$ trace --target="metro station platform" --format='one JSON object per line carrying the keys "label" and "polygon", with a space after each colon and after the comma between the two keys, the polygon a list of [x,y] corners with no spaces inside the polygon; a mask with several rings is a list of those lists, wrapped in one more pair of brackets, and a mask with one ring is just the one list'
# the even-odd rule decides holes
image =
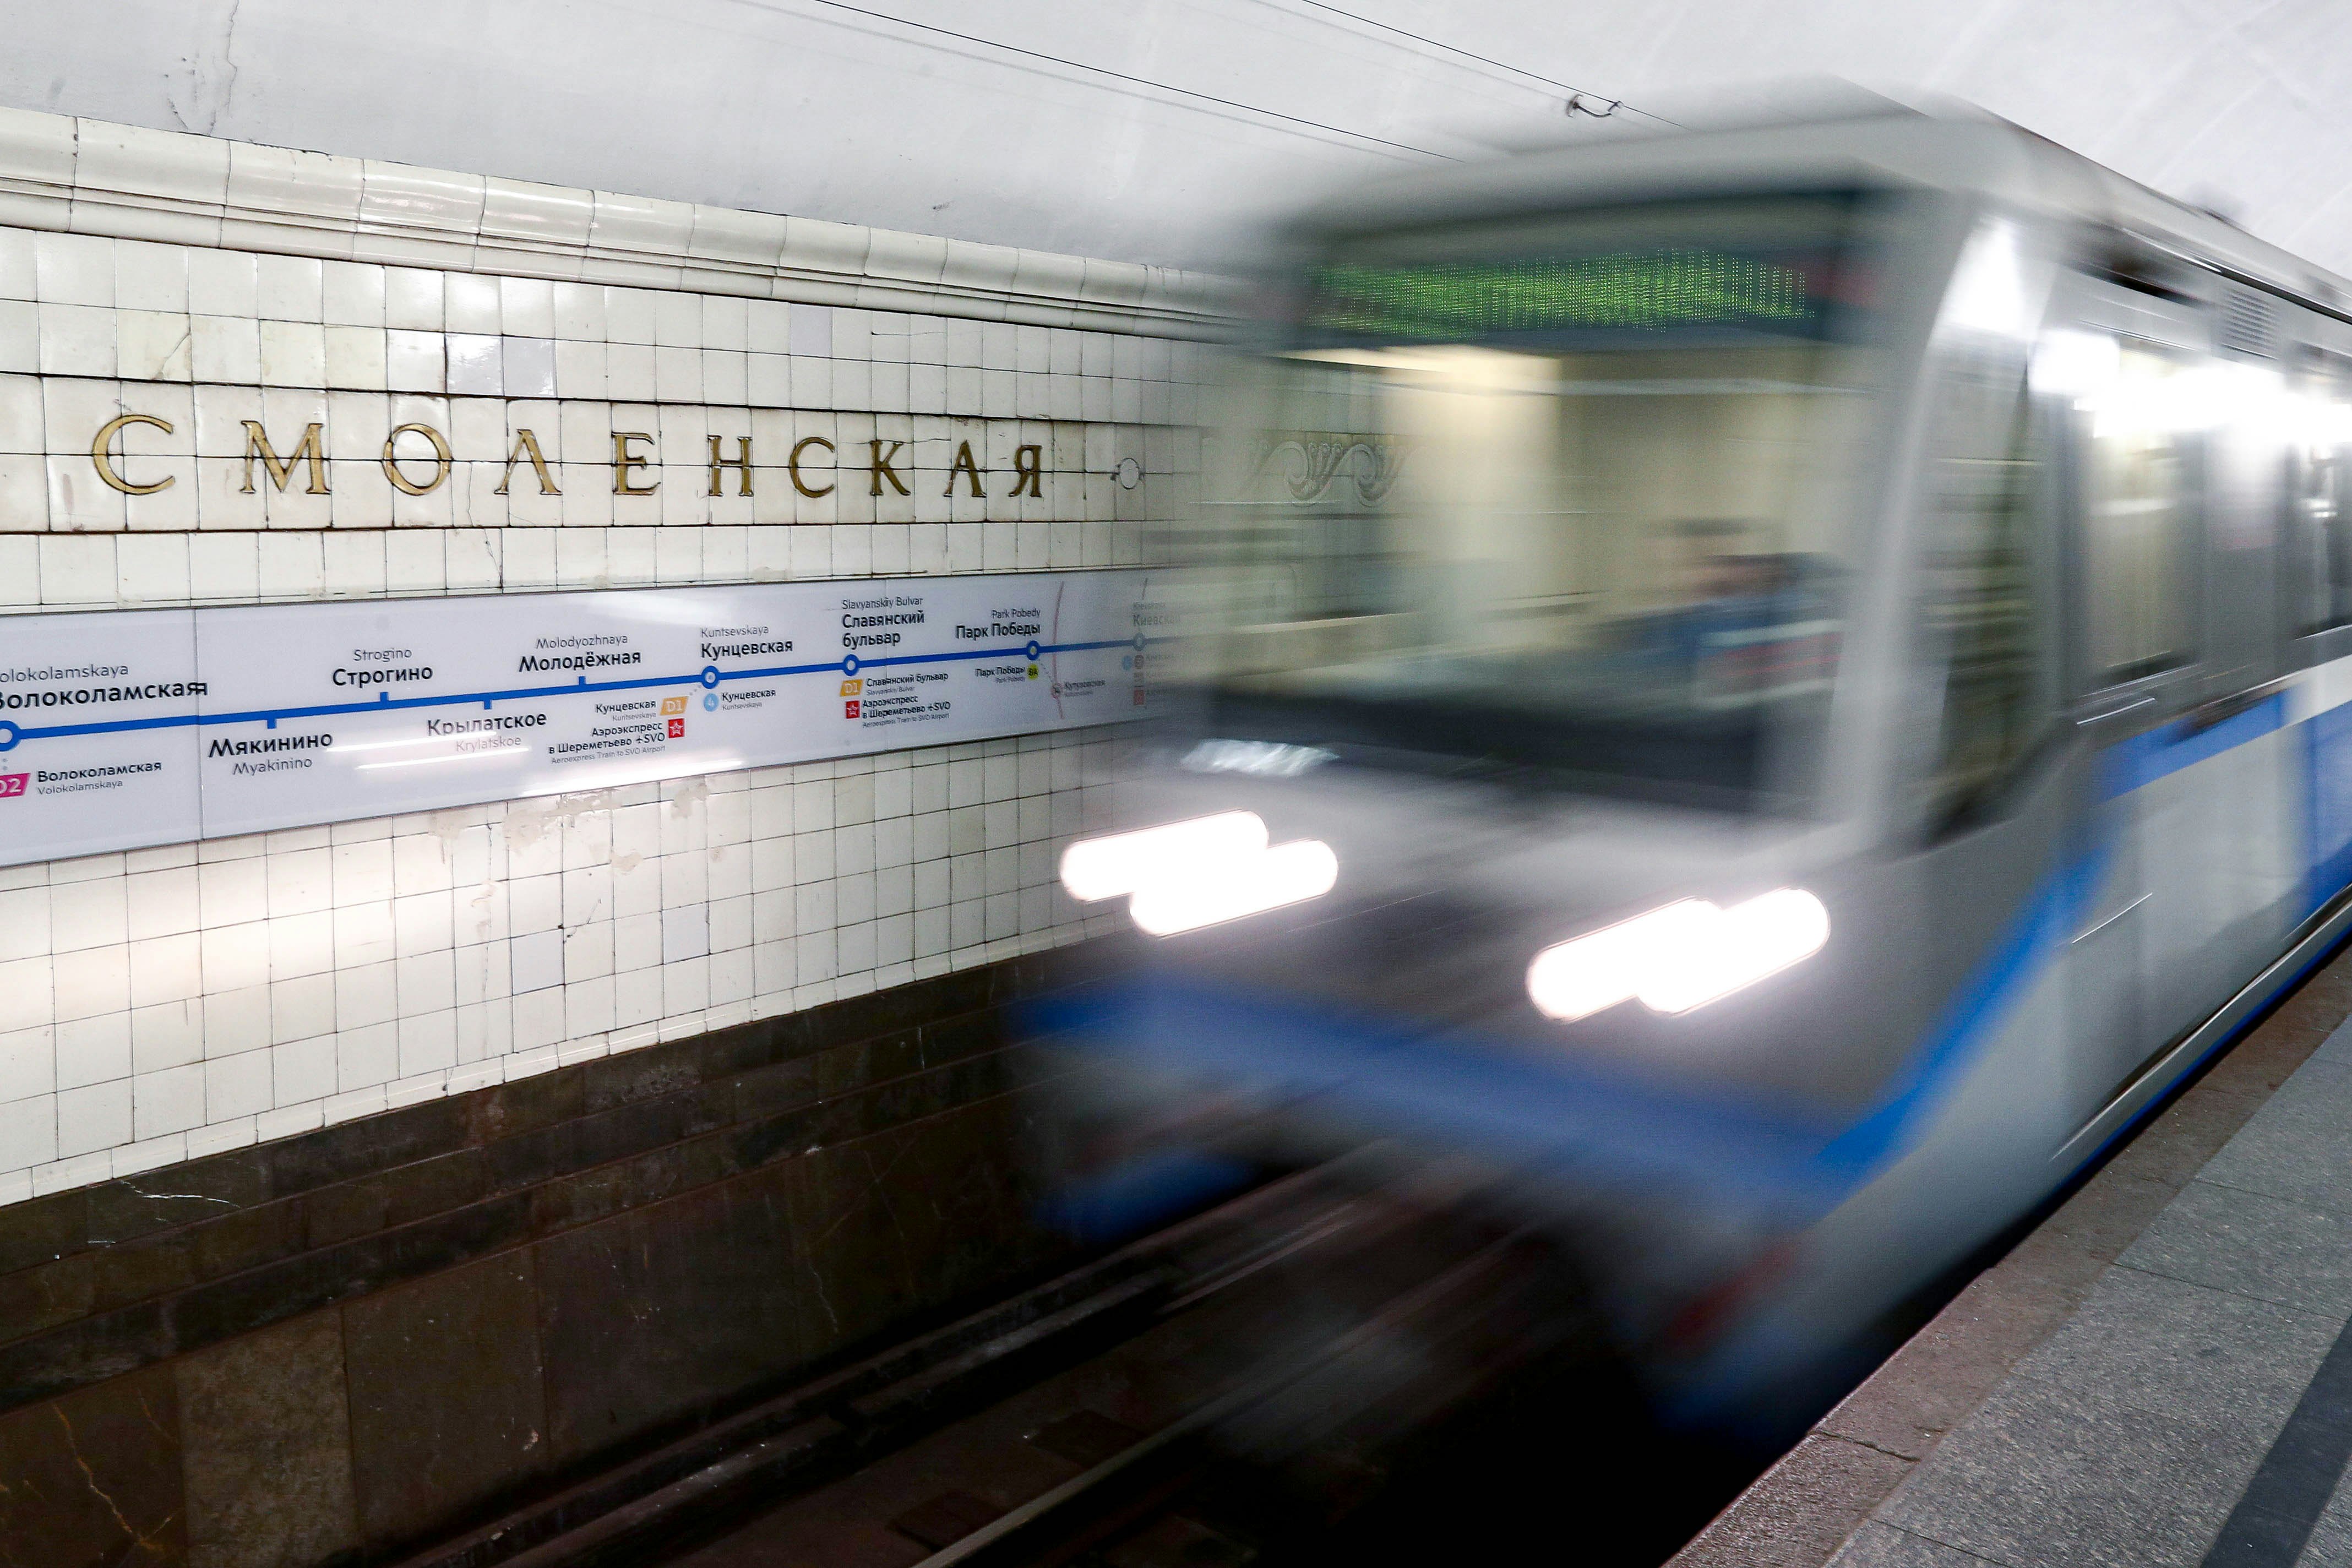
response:
{"label": "metro station platform", "polygon": [[1926,1568],[2203,1565],[2266,1568],[2352,1563],[2352,954],[2336,956],[2004,1258],[1977,1279],[1675,1559],[1671,1567]]}

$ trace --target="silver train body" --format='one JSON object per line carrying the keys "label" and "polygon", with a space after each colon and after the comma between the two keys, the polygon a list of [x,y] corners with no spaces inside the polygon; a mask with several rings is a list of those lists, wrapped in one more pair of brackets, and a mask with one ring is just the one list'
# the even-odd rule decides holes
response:
{"label": "silver train body", "polygon": [[1418,176],[1318,208],[1286,237],[1265,321],[1202,458],[1202,504],[1153,595],[1172,631],[1144,663],[1181,716],[1142,744],[1119,818],[1173,837],[1081,842],[1069,886],[1145,925],[1143,968],[1043,1005],[1042,1016],[1087,1054],[1087,1093],[1139,1129],[1097,1175],[1110,1185],[1178,1154],[1380,1143],[1478,1162],[1584,1240],[1628,1341],[1693,1414],[1753,1409],[1803,1385],[1871,1321],[2065,1184],[2332,945],[2347,925],[2352,826],[2352,293],[2311,265],[2004,123],[1890,112],[1813,123],[1616,142]]}

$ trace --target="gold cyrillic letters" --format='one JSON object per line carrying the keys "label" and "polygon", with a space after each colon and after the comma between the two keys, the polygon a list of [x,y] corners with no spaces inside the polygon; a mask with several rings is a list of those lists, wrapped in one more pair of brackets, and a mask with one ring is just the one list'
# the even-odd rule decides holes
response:
{"label": "gold cyrillic letters", "polygon": [[[443,437],[432,426],[417,423],[401,425],[390,433],[382,449],[381,465],[390,482],[406,494],[419,496],[429,493],[447,480],[453,465],[451,451]],[[411,481],[397,466],[396,445],[399,436],[409,433],[421,434],[427,439],[435,454],[436,470],[432,479],[422,486]]]}
{"label": "gold cyrillic letters", "polygon": [[971,495],[976,499],[983,496],[980,475],[969,441],[960,442],[942,495],[951,496],[958,474],[963,474],[969,477]]}
{"label": "gold cyrillic letters", "polygon": [[650,458],[633,454],[628,443],[638,440],[650,441],[654,438],[649,433],[614,431],[614,493],[617,495],[651,495],[658,489],[659,479],[640,488],[633,485],[628,479],[634,469],[650,467]]}
{"label": "gold cyrillic letters", "polygon": [[813,488],[803,479],[800,467],[803,453],[811,447],[823,447],[830,457],[837,451],[833,442],[822,437],[806,437],[794,445],[788,458],[788,474],[795,489],[801,495],[814,499],[831,494],[836,487],[831,482],[821,488]]}
{"label": "gold cyrillic letters", "polygon": [[893,460],[905,443],[901,441],[887,442],[888,451],[884,452],[885,442],[877,439],[869,441],[870,461],[870,495],[877,497],[884,495],[883,481],[887,478],[894,490],[901,497],[910,492],[891,466]]}
{"label": "gold cyrillic letters", "polygon": [[308,459],[309,479],[305,493],[316,495],[329,494],[322,447],[322,425],[317,421],[309,424],[299,445],[282,460],[277,456],[259,421],[247,420],[241,422],[246,432],[245,475],[240,493],[255,493],[253,462],[258,456],[280,494],[286,491],[296,459]]}
{"label": "gold cyrillic letters", "polygon": [[1016,447],[1013,455],[1013,485],[1008,495],[1016,497],[1024,493],[1024,486],[1029,495],[1042,499],[1041,482],[1042,446],[1034,444]]}
{"label": "gold cyrillic letters", "polygon": [[[448,482],[456,463],[450,442],[433,426],[409,422],[392,430],[382,448],[380,466],[391,484],[408,496],[426,496]],[[245,420],[244,494],[256,493],[254,465],[257,458],[280,494],[288,490],[297,461],[308,465],[306,494],[329,494],[322,423],[311,422],[292,451],[280,458],[259,420]],[[97,432],[89,452],[99,476],[107,486],[125,495],[150,495],[173,485],[177,476],[168,474],[149,483],[132,482],[116,465],[129,456],[116,448],[130,426],[146,426],[171,435],[173,424],[154,415],[126,413],[110,420]],[[635,450],[635,443],[654,443],[652,432],[613,431],[614,494],[649,497],[659,489],[658,477],[636,483],[639,471],[656,468],[656,454]],[[739,496],[755,494],[752,437],[736,437],[736,456],[725,456],[723,437],[709,438],[709,496],[723,495],[725,470],[736,470]],[[494,494],[509,495],[516,465],[529,461],[542,495],[562,495],[539,439],[530,428],[519,428]],[[830,437],[808,435],[791,446],[786,472],[798,495],[815,500],[835,493],[837,482],[814,483],[803,464],[812,449],[822,449],[838,473],[838,448]],[[868,440],[869,496],[912,493],[898,467],[907,441]],[[1013,448],[1012,496],[1043,497],[1043,444],[1025,444]],[[983,473],[970,439],[957,442],[941,495],[953,497],[960,478],[968,483],[971,497],[984,498]],[[425,459],[413,452],[404,458],[396,447],[401,436],[420,435],[430,445],[434,473],[424,484],[414,481],[400,465]]]}
{"label": "gold cyrillic letters", "polygon": [[526,427],[519,430],[514,447],[506,461],[502,481],[493,493],[502,495],[509,494],[514,466],[527,457],[537,477],[541,495],[561,495],[561,490],[554,483],[538,441],[532,430]]}
{"label": "gold cyrillic letters", "polygon": [[135,424],[156,427],[170,435],[174,426],[160,417],[141,414],[124,414],[108,422],[99,431],[91,448],[92,460],[102,481],[118,491],[130,495],[143,495],[157,492],[175,483],[175,476],[167,476],[152,483],[134,484],[121,478],[111,465],[110,449],[116,435],[129,426]]}
{"label": "gold cyrillic letters", "polygon": [[751,442],[749,437],[738,438],[739,457],[733,459],[722,458],[721,437],[712,436],[709,437],[710,456],[709,496],[717,497],[722,493],[722,468],[737,468],[740,496],[752,496]]}

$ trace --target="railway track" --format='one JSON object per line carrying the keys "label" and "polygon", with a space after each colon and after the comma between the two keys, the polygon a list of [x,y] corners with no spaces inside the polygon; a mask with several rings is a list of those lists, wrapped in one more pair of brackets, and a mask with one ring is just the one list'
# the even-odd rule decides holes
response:
{"label": "railway track", "polygon": [[[1289,1463],[1320,1449],[1331,1458],[1357,1458],[1318,1426],[1342,1431],[1371,1412],[1367,1388],[1383,1391],[1383,1372],[1428,1338],[1436,1320],[1475,1315],[1510,1268],[1512,1242],[1493,1243],[1390,1300],[1361,1323],[1277,1358],[1262,1371],[1110,1454],[1065,1482],[964,1534],[919,1561],[919,1568],[977,1568],[982,1564],[1066,1561],[1104,1546],[1135,1546],[1155,1529],[1178,1549],[1171,1554],[1134,1549],[1121,1554],[1131,1563],[1171,1554],[1175,1561],[1244,1560],[1259,1554],[1260,1543],[1202,1522],[1196,1514],[1221,1512],[1211,1490],[1218,1463],[1238,1446],[1258,1459]],[[1328,1523],[1328,1509],[1313,1510]]]}
{"label": "railway track", "polygon": [[966,1565],[1089,1561],[1123,1568],[1281,1560],[1376,1508],[1384,1482],[1458,1410],[1487,1402],[1593,1338],[1577,1285],[1552,1251],[1502,1223],[1478,1221],[1476,1179],[1429,1167],[1400,1178],[1358,1160],[1305,1172],[1264,1187],[995,1307],[843,1370],[403,1563],[402,1568],[752,1568],[753,1564]]}

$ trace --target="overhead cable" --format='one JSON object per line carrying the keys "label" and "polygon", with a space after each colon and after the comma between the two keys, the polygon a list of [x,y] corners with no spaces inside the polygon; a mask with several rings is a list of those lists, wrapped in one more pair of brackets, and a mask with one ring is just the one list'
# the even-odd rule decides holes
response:
{"label": "overhead cable", "polygon": [[1409,153],[1423,158],[1458,162],[1451,155],[1386,138],[1116,70],[968,34],[851,4],[845,0],[809,0],[809,3],[896,26],[1121,81],[1232,110]]}
{"label": "overhead cable", "polygon": [[[1668,125],[1675,122],[1618,100],[1612,100],[1521,67],[1487,57],[1317,0],[1297,0],[1299,5],[1326,13],[1553,88],[1568,95],[1567,110],[1570,114],[1582,113],[1602,119],[1621,109]],[[1596,110],[1591,106],[1596,102],[1609,105],[1606,110]]]}

